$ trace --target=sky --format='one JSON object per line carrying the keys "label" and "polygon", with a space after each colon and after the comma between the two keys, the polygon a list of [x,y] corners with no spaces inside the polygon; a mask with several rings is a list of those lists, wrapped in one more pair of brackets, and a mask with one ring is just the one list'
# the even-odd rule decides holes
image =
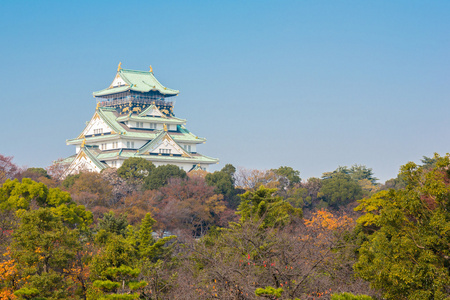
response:
{"label": "sky", "polygon": [[75,154],[75,146],[67,146],[64,141],[78,136],[94,113],[96,102],[91,93],[108,87],[116,73],[118,62],[126,69],[147,70],[152,65],[154,74],[163,85],[180,91],[175,104],[175,116],[187,119],[187,128],[197,135],[208,139],[199,149],[200,153],[221,159],[212,169],[218,170],[228,163],[248,169],[267,169],[289,166],[300,171],[301,178],[317,177],[340,166],[367,165],[382,182],[396,176],[401,166],[411,160],[419,164],[422,157],[450,153],[450,17],[450,1],[333,1],[293,1],[40,1],[0,0],[0,80],[3,127],[0,131],[0,154],[14,156],[14,163],[30,167],[46,167],[55,160]]}

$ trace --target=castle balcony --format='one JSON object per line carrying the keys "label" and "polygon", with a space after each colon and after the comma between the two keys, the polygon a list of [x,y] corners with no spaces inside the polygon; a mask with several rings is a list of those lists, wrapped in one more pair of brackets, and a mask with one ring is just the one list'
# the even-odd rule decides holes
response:
{"label": "castle balcony", "polygon": [[112,97],[110,98],[96,97],[97,101],[101,107],[115,107],[121,105],[135,104],[142,105],[149,105],[153,104],[159,106],[174,106],[175,100],[165,98],[161,97],[151,96],[144,95],[146,96],[132,95],[125,95],[127,96]]}

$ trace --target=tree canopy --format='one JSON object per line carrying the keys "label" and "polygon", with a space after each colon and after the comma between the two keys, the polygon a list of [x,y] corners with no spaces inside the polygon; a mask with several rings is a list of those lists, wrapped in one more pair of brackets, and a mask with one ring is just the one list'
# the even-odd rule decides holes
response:
{"label": "tree canopy", "polygon": [[264,228],[282,226],[288,224],[296,217],[301,217],[303,211],[299,208],[295,208],[289,203],[279,196],[275,196],[276,189],[269,189],[261,186],[255,191],[248,191],[241,196],[241,203],[238,208],[237,214],[241,215],[240,222],[251,221],[256,222],[261,221],[261,227]]}
{"label": "tree canopy", "polygon": [[450,285],[450,275],[449,271],[450,261],[450,215],[449,211],[450,203],[450,159],[449,155],[442,157],[435,155],[435,166],[431,169],[426,166],[420,166],[413,163],[409,163],[403,166],[400,174],[406,183],[406,187],[398,190],[391,189],[379,192],[370,198],[362,200],[358,209],[366,213],[357,220],[366,236],[367,240],[363,242],[359,251],[359,259],[354,268],[362,278],[371,282],[372,286],[382,290],[386,299],[448,299],[448,289]]}

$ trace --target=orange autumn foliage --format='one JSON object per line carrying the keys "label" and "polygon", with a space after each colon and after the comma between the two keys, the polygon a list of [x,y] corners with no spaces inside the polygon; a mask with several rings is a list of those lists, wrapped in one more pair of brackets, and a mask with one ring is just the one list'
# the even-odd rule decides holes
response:
{"label": "orange autumn foliage", "polygon": [[345,215],[338,217],[335,216],[330,212],[322,209],[314,213],[313,214],[311,219],[304,221],[306,226],[309,227],[323,230],[327,230],[332,231],[349,229],[353,225],[354,221],[353,219]]}
{"label": "orange autumn foliage", "polygon": [[[18,281],[17,275],[17,271],[15,267],[15,261],[12,259],[0,262],[0,282],[8,285],[0,290],[0,299],[10,300],[17,299],[13,294],[14,290],[14,283]],[[9,257],[10,251],[9,253],[9,249],[7,252],[2,255]]]}

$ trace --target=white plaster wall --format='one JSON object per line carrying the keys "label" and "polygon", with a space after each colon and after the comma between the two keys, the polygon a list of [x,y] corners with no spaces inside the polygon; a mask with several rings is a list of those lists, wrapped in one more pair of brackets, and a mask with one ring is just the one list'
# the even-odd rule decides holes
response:
{"label": "white plaster wall", "polygon": [[190,151],[191,152],[196,152],[196,144],[190,144],[183,143],[179,145],[181,146],[181,147],[188,152],[189,152],[188,147],[190,145],[191,146]]}
{"label": "white plaster wall", "polygon": [[111,132],[111,130],[104,121],[99,118],[95,119],[97,120],[92,120],[89,124],[87,130],[84,134],[85,135],[90,135],[94,134],[95,131],[93,130],[99,129],[103,129],[103,133],[107,133]]}
{"label": "white plaster wall", "polygon": [[152,149],[151,153],[155,153],[160,154],[159,149],[167,149],[171,150],[170,154],[182,154],[176,145],[177,144],[172,144],[172,143],[166,140],[163,140],[153,151]]}
{"label": "white plaster wall", "polygon": [[[187,172],[192,168],[194,164],[192,163],[171,163],[169,164],[175,165]],[[157,167],[163,165],[167,165],[167,163],[159,162],[151,162]]]}
{"label": "white plaster wall", "polygon": [[119,76],[117,76],[113,81],[111,85],[114,87],[119,86],[126,85],[126,82]]}

